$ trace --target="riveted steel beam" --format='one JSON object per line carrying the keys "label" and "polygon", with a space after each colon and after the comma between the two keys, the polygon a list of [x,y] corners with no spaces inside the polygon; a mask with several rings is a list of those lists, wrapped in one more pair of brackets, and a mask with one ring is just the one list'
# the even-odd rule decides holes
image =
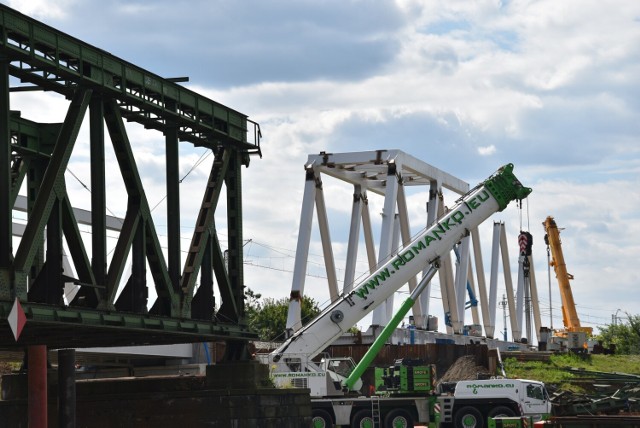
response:
{"label": "riveted steel beam", "polygon": [[[64,173],[79,131],[91,94],[90,89],[78,88],[71,102],[46,171],[37,196],[35,202],[34,208],[16,253],[14,263],[15,271],[25,273],[30,269],[37,250],[37,243],[41,241],[41,235],[48,220],[54,205],[57,199],[64,196],[58,193],[64,189]],[[26,284],[16,283],[16,295],[21,298],[26,298]]]}
{"label": "riveted steel beam", "polygon": [[12,265],[13,252],[12,247],[12,217],[10,213],[13,205],[11,191],[11,173],[10,116],[9,93],[8,89],[9,83],[9,71],[7,59],[3,54],[0,58],[0,189],[4,189],[0,194],[0,237],[4,237],[0,241],[0,299],[11,300],[14,296],[11,289]]}
{"label": "riveted steel beam", "polygon": [[227,319],[240,322],[244,316],[243,248],[242,217],[241,166],[249,161],[237,152],[233,152],[230,159],[230,166],[225,177],[227,204],[228,251],[227,262],[227,269],[229,281],[230,296],[225,299],[223,294],[219,313]]}
{"label": "riveted steel beam", "polygon": [[214,216],[224,180],[228,171],[231,154],[230,150],[219,149],[216,154],[206,186],[188,253],[186,259],[184,270],[182,276],[181,288],[184,298],[182,316],[189,316],[191,301],[197,277],[205,252],[211,249],[210,236],[215,233]]}
{"label": "riveted steel beam", "polygon": [[170,80],[163,78],[7,7],[0,4],[0,23],[2,34],[0,41],[0,51],[10,59],[11,74],[39,88],[55,91],[69,97],[78,85],[89,85],[117,100],[123,117],[141,124],[148,128],[164,131],[169,127],[178,126],[178,134],[181,139],[195,144],[213,148],[221,144],[228,144],[251,152],[260,153],[259,141],[249,141],[258,137],[258,125],[241,113],[185,88]]}
{"label": "riveted steel beam", "polygon": [[[106,312],[74,307],[58,307],[42,304],[25,302],[22,304],[26,318],[26,323],[20,338],[20,346],[24,346],[42,343],[44,334],[50,348],[68,347],[72,348],[102,346],[125,346],[130,345],[184,343],[234,339],[245,340],[256,339],[257,336],[246,327],[234,323],[160,317],[149,314]],[[14,303],[0,301],[0,349],[10,349],[16,346],[15,341],[6,320]]]}
{"label": "riveted steel beam", "polygon": [[[67,347],[143,343],[175,343],[216,338],[227,338],[230,359],[246,358],[245,340],[255,337],[245,328],[244,307],[241,169],[253,154],[260,154],[260,127],[245,115],[209,99],[8,8],[0,4],[0,187],[11,191],[0,193],[0,236],[12,237],[12,215],[15,210],[27,213],[17,251],[13,255],[12,238],[0,240],[0,328],[6,321],[7,307],[17,295],[29,318],[24,340],[11,342],[0,335],[0,346],[38,344]],[[167,188],[168,250],[162,249],[124,121],[132,121],[164,134]],[[180,231],[179,141],[209,148],[216,154],[187,260],[181,270]],[[70,203],[65,174],[88,108],[91,188],[81,183],[91,194],[91,212],[79,218]],[[22,112],[10,111],[11,93],[26,91],[55,91],[70,101],[63,124],[39,124],[21,117]],[[125,218],[114,229],[106,214],[107,174],[112,173],[105,160],[105,124],[128,200]],[[226,189],[228,251],[223,251],[217,236],[214,217],[223,185]],[[115,230],[118,236],[112,257],[107,252],[107,230]],[[91,249],[86,248],[79,223],[91,226]],[[215,277],[222,303],[216,313],[213,291]],[[158,299],[148,311],[149,287],[154,287]],[[80,288],[76,294],[64,294],[64,288],[71,283]],[[75,275],[67,269],[66,256],[71,258]],[[26,183],[27,195],[18,195]],[[201,285],[195,293],[198,272]],[[130,259],[132,272],[126,271]]]}

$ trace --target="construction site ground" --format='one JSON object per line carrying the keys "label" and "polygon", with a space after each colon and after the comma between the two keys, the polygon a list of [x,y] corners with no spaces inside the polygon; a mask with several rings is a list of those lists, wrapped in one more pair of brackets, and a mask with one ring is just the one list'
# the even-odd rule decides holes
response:
{"label": "construction site ground", "polygon": [[[591,418],[592,426],[608,426],[601,420],[622,421],[624,426],[640,426],[640,355],[591,355],[557,354],[549,352],[508,352],[501,354],[506,377],[541,380],[546,384],[552,401],[555,426],[579,426],[579,422],[586,423],[586,418]],[[387,346],[381,354],[385,361],[377,361],[376,366],[391,364],[394,359],[423,357],[428,364],[435,364],[438,368],[437,378],[439,383],[444,383],[485,378],[501,374],[500,365],[494,364],[495,354],[481,346],[452,346],[435,347]],[[357,346],[349,347],[340,346],[330,349],[332,354],[358,357],[361,350]],[[0,363],[0,373],[17,372],[20,363]]]}
{"label": "construction site ground", "polygon": [[[547,426],[554,427],[580,428],[585,427],[640,427],[640,355],[594,355],[556,354],[549,352],[510,352],[502,354],[506,377],[539,380],[545,382],[549,391],[553,407],[553,417]],[[437,381],[443,383],[477,379],[497,374],[482,365],[471,355],[461,356]]]}
{"label": "construction site ground", "polygon": [[612,420],[618,417],[637,419],[636,424],[640,425],[640,355],[596,355],[564,353],[560,354],[530,352],[532,353],[516,353],[504,355],[504,368],[508,377],[534,379],[543,381],[547,385],[553,405],[553,416],[566,418],[607,417]]}

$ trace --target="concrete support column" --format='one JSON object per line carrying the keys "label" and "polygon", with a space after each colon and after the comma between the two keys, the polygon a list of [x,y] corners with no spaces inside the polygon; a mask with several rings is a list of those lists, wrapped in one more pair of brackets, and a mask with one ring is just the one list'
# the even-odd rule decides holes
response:
{"label": "concrete support column", "polygon": [[47,349],[45,345],[29,346],[27,351],[28,355],[28,423],[29,428],[47,428]]}
{"label": "concrete support column", "polygon": [[75,367],[75,349],[62,349],[58,351],[58,428],[76,428],[76,400]]}

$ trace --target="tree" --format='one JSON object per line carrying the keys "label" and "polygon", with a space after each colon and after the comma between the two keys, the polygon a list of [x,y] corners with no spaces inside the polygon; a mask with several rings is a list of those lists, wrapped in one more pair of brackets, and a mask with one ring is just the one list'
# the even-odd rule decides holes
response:
{"label": "tree", "polygon": [[615,344],[616,353],[621,354],[640,354],[640,315],[631,315],[627,313],[627,323],[621,323],[608,325],[602,329],[597,338],[601,341],[603,346],[608,347]]}
{"label": "tree", "polygon": [[[289,299],[285,298],[278,299],[270,298],[265,298],[261,300],[262,296],[247,287],[245,294],[246,303],[245,309],[250,329],[258,333],[260,340],[267,341],[275,341],[284,340],[286,325]],[[320,311],[317,303],[312,297],[305,297],[302,301],[301,314],[303,325],[307,323],[317,315]]]}

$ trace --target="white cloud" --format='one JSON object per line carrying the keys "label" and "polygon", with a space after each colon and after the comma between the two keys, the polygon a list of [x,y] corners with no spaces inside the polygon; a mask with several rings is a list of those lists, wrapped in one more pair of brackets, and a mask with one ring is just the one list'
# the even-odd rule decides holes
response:
{"label": "white cloud", "polygon": [[26,15],[39,19],[53,19],[58,20],[63,19],[69,16],[69,11],[78,0],[8,0],[6,4]]}
{"label": "white cloud", "polygon": [[484,146],[478,147],[478,154],[480,154],[482,156],[487,156],[495,153],[496,152],[496,148],[494,145],[490,145],[488,146]]}
{"label": "white cloud", "polygon": [[[594,316],[594,324],[604,324],[618,308],[634,313],[630,303],[638,298],[634,290],[640,276],[635,258],[640,240],[639,152],[640,4],[626,1],[538,1],[481,2],[402,0],[372,4],[364,12],[359,2],[335,2],[332,7],[283,2],[255,4],[263,14],[242,15],[243,10],[216,9],[208,2],[196,2],[186,9],[182,3],[156,2],[153,17],[113,15],[115,9],[93,0],[80,5],[73,2],[10,2],[12,6],[47,21],[64,22],[63,32],[89,36],[92,43],[163,76],[191,75],[189,88],[249,115],[262,125],[264,159],[253,158],[249,169],[244,170],[245,238],[291,250],[295,248],[304,181],[303,165],[309,153],[398,148],[475,185],[504,163],[514,162],[518,176],[535,190],[524,213],[512,207],[495,217],[507,221],[511,243],[528,222],[534,235],[539,286],[545,286],[546,271],[541,222],[551,214],[566,228],[562,235],[568,262],[574,275],[576,302]],[[165,194],[162,135],[139,128],[131,128],[131,138],[154,203]],[[247,284],[266,295],[288,296],[291,279],[288,265],[279,269],[247,268]],[[31,120],[61,121],[61,101],[47,95],[27,93],[11,104]],[[333,188],[339,196],[326,202],[335,216],[348,214],[348,190]],[[184,191],[199,195],[208,169],[206,164],[183,183]],[[180,173],[196,163],[201,151],[184,149]],[[422,223],[423,202],[417,196],[410,199],[414,225]],[[167,33],[166,23],[175,18],[190,24],[181,34]],[[80,152],[72,167],[81,177],[88,178],[88,165],[81,165],[86,152]],[[185,210],[193,214],[200,198],[184,198]],[[336,254],[343,253],[345,238],[335,230]],[[94,22],[85,18],[103,6],[102,19]],[[390,15],[388,22],[368,19]],[[124,28],[135,18],[138,26]],[[383,22],[379,28],[368,23]]]}

